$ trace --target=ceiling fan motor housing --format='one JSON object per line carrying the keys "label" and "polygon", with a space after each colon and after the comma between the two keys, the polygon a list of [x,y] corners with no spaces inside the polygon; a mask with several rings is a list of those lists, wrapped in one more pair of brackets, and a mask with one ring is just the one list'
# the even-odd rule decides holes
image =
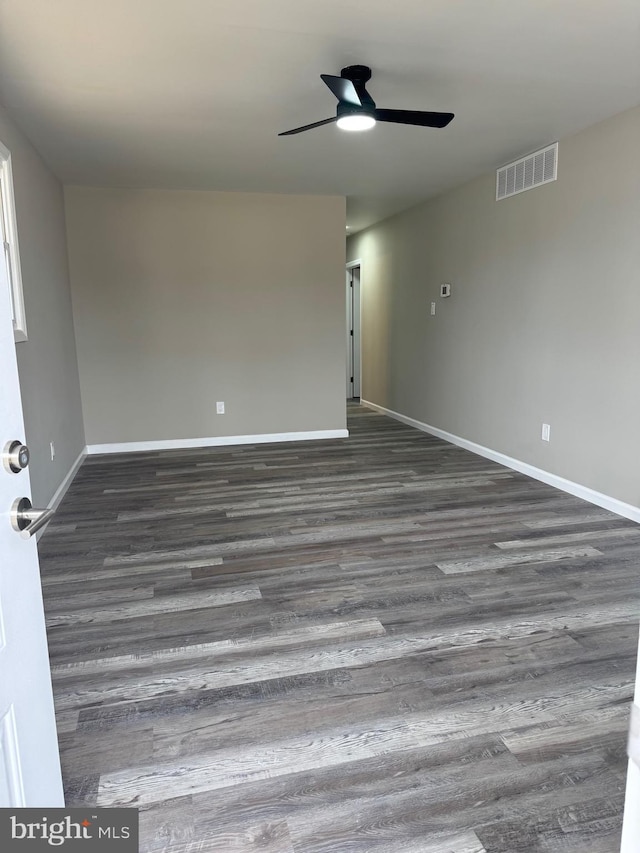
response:
{"label": "ceiling fan motor housing", "polygon": [[372,71],[369,67],[362,65],[354,65],[346,67],[341,70],[341,76],[354,82],[361,82],[364,84],[370,80],[372,75]]}

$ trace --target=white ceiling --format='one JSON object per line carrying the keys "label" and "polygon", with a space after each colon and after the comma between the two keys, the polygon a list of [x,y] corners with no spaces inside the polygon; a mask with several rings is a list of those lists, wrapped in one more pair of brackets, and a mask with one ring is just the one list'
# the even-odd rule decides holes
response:
{"label": "white ceiling", "polygon": [[[354,231],[389,214],[634,105],[640,101],[640,0],[235,0],[0,0],[0,98],[64,183],[347,195],[348,221]],[[278,132],[334,115],[336,101],[319,78],[320,73],[338,74],[348,64],[368,64],[375,72],[368,88],[380,107],[453,111],[457,116],[447,129],[436,130],[385,124],[363,134],[348,134],[331,125],[296,136],[278,138]]]}

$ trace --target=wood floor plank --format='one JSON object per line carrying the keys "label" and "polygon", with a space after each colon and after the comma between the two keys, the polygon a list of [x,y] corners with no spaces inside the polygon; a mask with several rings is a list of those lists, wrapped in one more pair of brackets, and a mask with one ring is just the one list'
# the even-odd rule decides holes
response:
{"label": "wood floor plank", "polygon": [[265,823],[239,830],[220,833],[191,841],[166,844],[156,848],[163,853],[259,853],[295,853],[289,836],[288,827],[285,821],[279,821],[270,823]]}
{"label": "wood floor plank", "polygon": [[46,623],[52,627],[59,625],[75,625],[87,622],[109,622],[117,620],[147,616],[166,612],[185,611],[217,607],[260,598],[260,590],[255,586],[245,586],[232,590],[211,592],[207,594],[199,593],[191,593],[169,597],[139,598],[122,602],[118,606],[106,607],[96,606],[83,608],[80,604],[71,612],[49,612]]}
{"label": "wood floor plank", "polygon": [[444,561],[436,563],[437,567],[446,574],[452,574],[479,571],[494,570],[530,563],[537,563],[552,562],[579,557],[583,558],[601,556],[601,552],[590,546],[584,547],[573,547],[546,549],[524,553],[502,554],[486,557],[473,557],[467,560],[458,560]]}

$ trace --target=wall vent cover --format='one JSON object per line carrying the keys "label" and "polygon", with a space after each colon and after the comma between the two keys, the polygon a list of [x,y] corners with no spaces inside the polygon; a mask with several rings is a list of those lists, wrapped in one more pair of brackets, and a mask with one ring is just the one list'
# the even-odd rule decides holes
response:
{"label": "wall vent cover", "polygon": [[537,151],[498,169],[496,175],[496,200],[500,200],[541,185],[556,180],[557,176],[558,142]]}

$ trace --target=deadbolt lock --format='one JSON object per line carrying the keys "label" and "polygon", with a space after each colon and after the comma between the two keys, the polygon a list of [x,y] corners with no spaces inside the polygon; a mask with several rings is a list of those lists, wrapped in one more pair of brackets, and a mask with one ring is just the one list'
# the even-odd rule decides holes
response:
{"label": "deadbolt lock", "polygon": [[30,455],[28,447],[18,440],[15,440],[8,443],[5,447],[3,453],[3,463],[6,470],[11,473],[18,473],[27,467],[29,463]]}

